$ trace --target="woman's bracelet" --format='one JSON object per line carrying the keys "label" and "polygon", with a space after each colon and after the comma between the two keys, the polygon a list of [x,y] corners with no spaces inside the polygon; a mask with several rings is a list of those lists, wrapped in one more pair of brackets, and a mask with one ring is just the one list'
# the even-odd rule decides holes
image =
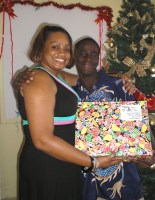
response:
{"label": "woman's bracelet", "polygon": [[84,166],[83,171],[87,173],[87,172],[92,171],[97,171],[95,170],[99,167],[99,163],[97,158],[90,156],[91,162],[91,166],[89,167],[85,167]]}

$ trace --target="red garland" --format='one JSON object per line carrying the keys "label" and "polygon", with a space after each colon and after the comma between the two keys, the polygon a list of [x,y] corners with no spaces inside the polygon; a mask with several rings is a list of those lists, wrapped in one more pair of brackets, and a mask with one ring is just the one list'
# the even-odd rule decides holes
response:
{"label": "red garland", "polygon": [[110,7],[104,6],[100,6],[96,7],[86,6],[79,3],[74,4],[70,4],[66,5],[55,3],[57,2],[50,1],[43,3],[36,3],[32,0],[27,1],[25,0],[26,1],[22,0],[14,0],[14,1],[12,0],[14,4],[21,4],[23,5],[28,4],[39,7],[48,6],[52,4],[54,6],[58,8],[68,9],[70,10],[76,7],[77,7],[83,10],[90,11],[96,10],[100,11],[98,10],[103,10],[105,9],[112,13],[112,9]]}
{"label": "red garland", "polygon": [[103,21],[104,19],[107,23],[107,25],[110,30],[111,26],[112,18],[113,17],[112,13],[108,12],[108,10],[99,10],[98,17],[95,21],[97,24]]}
{"label": "red garland", "polygon": [[58,8],[69,10],[74,9],[76,7],[77,7],[83,10],[88,11],[95,11],[93,10],[99,11],[99,16],[98,14],[99,19],[97,19],[97,23],[99,23],[100,20],[104,20],[106,21],[109,28],[111,27],[112,17],[113,17],[112,13],[112,9],[110,7],[104,6],[92,7],[83,5],[79,3],[74,4],[70,4],[66,5],[56,3],[56,2],[51,1],[43,3],[36,3],[32,0],[28,1],[28,0],[27,1],[21,0],[16,0],[12,2],[15,4],[19,4],[24,5],[29,4],[33,6],[40,7],[52,5]]}
{"label": "red garland", "polygon": [[4,12],[8,13],[9,16],[14,18],[16,15],[14,14],[14,10],[11,8],[15,5],[14,4],[11,0],[3,0],[1,4],[0,5],[0,13],[3,12]]}
{"label": "red garland", "polygon": [[136,90],[134,94],[133,94],[136,99],[136,100],[141,101],[146,100],[147,101],[148,109],[151,110],[155,110],[155,97],[148,97],[148,98],[141,92],[137,89]]}

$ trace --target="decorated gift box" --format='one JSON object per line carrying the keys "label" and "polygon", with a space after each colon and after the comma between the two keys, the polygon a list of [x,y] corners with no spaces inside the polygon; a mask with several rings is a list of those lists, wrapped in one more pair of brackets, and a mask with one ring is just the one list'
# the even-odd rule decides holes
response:
{"label": "decorated gift box", "polygon": [[77,111],[76,116],[76,124],[75,143],[75,147],[88,154],[94,156],[108,155],[115,150],[117,156],[148,156],[152,155],[152,151],[150,130],[147,105],[146,101],[123,101],[119,102],[79,102]]}

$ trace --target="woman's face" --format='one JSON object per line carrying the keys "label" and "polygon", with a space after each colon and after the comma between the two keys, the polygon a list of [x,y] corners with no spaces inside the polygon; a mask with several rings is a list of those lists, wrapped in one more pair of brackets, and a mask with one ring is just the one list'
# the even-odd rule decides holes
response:
{"label": "woman's face", "polygon": [[50,34],[49,35],[45,42],[44,47],[42,54],[41,65],[42,63],[43,67],[47,68],[52,72],[61,70],[67,66],[70,60],[71,55],[70,54],[70,45],[68,36],[65,33],[61,32],[54,32]]}
{"label": "woman's face", "polygon": [[95,72],[98,65],[99,57],[99,52],[98,48],[95,43],[94,43],[90,41],[84,41],[76,50],[75,58],[75,62],[79,75],[91,75]]}

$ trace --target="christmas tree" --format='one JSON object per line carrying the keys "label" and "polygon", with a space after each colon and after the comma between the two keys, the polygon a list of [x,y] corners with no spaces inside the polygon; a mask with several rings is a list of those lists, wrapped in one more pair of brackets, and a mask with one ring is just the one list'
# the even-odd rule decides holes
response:
{"label": "christmas tree", "polygon": [[[104,45],[104,49],[106,50],[106,55],[105,59],[107,63],[107,67],[106,71],[111,74],[125,73],[128,74],[133,82],[139,90],[139,96],[136,96],[138,100],[147,100],[148,104],[149,112],[149,116],[151,129],[155,137],[155,7],[150,0],[122,0],[121,11],[119,11],[119,16],[116,22],[110,30],[107,35],[107,39]],[[154,188],[155,182],[155,171],[153,172],[149,169],[139,167],[139,169],[142,185],[143,183],[144,195],[146,200],[150,200],[155,199],[155,192]]]}

